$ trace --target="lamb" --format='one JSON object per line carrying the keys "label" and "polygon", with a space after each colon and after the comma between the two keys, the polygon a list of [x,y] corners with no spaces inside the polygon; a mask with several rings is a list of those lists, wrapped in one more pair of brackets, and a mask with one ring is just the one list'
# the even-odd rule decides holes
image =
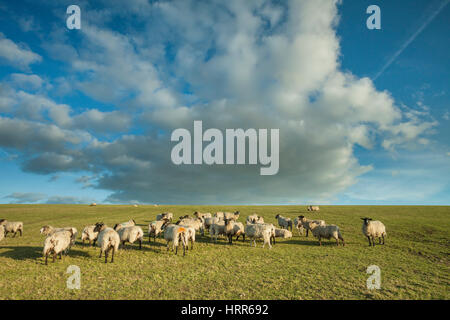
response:
{"label": "lamb", "polygon": [[77,229],[73,227],[54,228],[54,227],[47,225],[45,226],[44,226],[40,229],[40,233],[47,236],[51,235],[54,233],[62,231],[72,231],[71,246],[75,244],[76,240],[76,237],[78,233]]}
{"label": "lamb", "polygon": [[101,258],[103,252],[105,255],[105,263],[107,263],[108,254],[110,250],[112,250],[111,263],[115,262],[114,261],[114,253],[119,250],[120,241],[120,237],[118,233],[113,228],[107,227],[104,223],[100,222],[95,224],[94,232],[98,232],[98,240],[97,244],[100,248],[100,254],[99,258]]}
{"label": "lamb", "polygon": [[249,223],[258,223],[263,224],[264,222],[264,221],[263,217],[256,215],[258,214],[255,214],[248,216],[246,220],[248,224]]}
{"label": "lamb", "polygon": [[149,243],[151,240],[152,235],[154,239],[154,242],[156,242],[156,237],[161,234],[164,230],[169,221],[167,218],[163,218],[162,220],[159,220],[151,222],[148,226]]}
{"label": "lamb", "polygon": [[172,252],[174,248],[175,250],[175,254],[177,254],[178,248],[180,243],[180,241],[183,247],[183,256],[185,256],[186,240],[187,236],[185,235],[186,231],[186,228],[177,225],[171,224],[165,228],[164,234],[164,238],[167,242],[167,252],[169,249],[169,243],[172,242]]}
{"label": "lamb", "polygon": [[311,206],[307,206],[307,211],[320,211],[320,210],[319,206],[315,206],[309,205]]}
{"label": "lamb", "polygon": [[45,239],[44,243],[43,252],[43,256],[45,256],[45,265],[47,265],[49,255],[53,253],[53,262],[55,262],[56,257],[59,253],[61,260],[63,251],[67,255],[68,250],[70,247],[73,235],[73,230],[64,230],[62,231],[58,231],[50,235]]}
{"label": "lamb", "polygon": [[8,221],[5,219],[0,219],[0,225],[3,225],[4,229],[4,236],[6,237],[9,232],[14,233],[13,237],[13,239],[16,235],[18,231],[20,234],[20,236],[22,236],[23,230],[23,222],[12,222]]}
{"label": "lamb", "polygon": [[5,235],[5,229],[3,225],[0,225],[0,241],[4,239]]}
{"label": "lamb", "polygon": [[[373,219],[365,217],[367,218],[360,218],[363,220],[362,231],[363,235],[366,236],[369,242],[369,246],[375,246],[374,238],[378,238],[379,239],[379,243],[384,245],[385,243],[386,230],[385,226],[382,222],[375,220],[377,221],[373,221],[371,220]],[[381,239],[382,239],[382,243],[381,243]],[[372,238],[372,243],[371,241]]]}
{"label": "lamb", "polygon": [[89,244],[90,246],[92,241],[92,245],[95,246],[98,236],[98,232],[94,232],[95,226],[96,225],[89,225],[84,228],[81,235],[81,240],[84,245],[84,241],[87,240],[89,241]]}
{"label": "lamb", "polygon": [[120,230],[122,228],[129,227],[137,225],[136,224],[135,220],[131,219],[129,221],[118,224],[117,224],[112,228],[116,231]]}
{"label": "lamb", "polygon": [[120,228],[117,232],[119,235],[121,243],[122,241],[122,246],[124,247],[126,242],[128,242],[132,244],[136,241],[140,242],[139,243],[139,249],[143,248],[142,247],[142,244],[144,233],[141,227],[137,226],[129,226],[131,227],[126,227]]}
{"label": "lamb", "polygon": [[233,245],[232,244],[232,237],[236,235],[236,240],[238,239],[240,235],[243,235],[243,241],[245,241],[245,230],[244,225],[240,222],[236,222],[233,218],[231,219],[227,219],[223,222],[225,222],[224,232],[225,236],[227,236],[229,240],[229,244]]}
{"label": "lamb", "polygon": [[311,229],[310,225],[312,224],[310,223],[315,223],[321,225],[325,225],[325,221],[323,220],[311,220],[306,218],[302,215],[300,216],[298,216],[298,218],[303,228],[306,229],[306,237],[308,237],[308,234]]}
{"label": "lamb", "polygon": [[329,239],[333,237],[336,241],[337,246],[339,246],[339,240],[343,241],[342,242],[342,246],[345,246],[345,243],[340,231],[339,227],[335,225],[319,225],[318,223],[312,222],[310,225],[311,231],[314,237],[318,238],[319,244],[321,247],[321,238]]}
{"label": "lamb", "polygon": [[223,220],[219,220],[211,225],[210,227],[210,231],[211,241],[212,243],[213,237],[216,244],[217,240],[217,239],[219,235],[225,235],[225,221]]}
{"label": "lamb", "polygon": [[245,233],[250,239],[250,246],[252,243],[252,239],[256,248],[256,239],[263,239],[263,249],[266,244],[270,245],[269,246],[269,250],[270,249],[272,248],[271,243],[272,230],[270,226],[265,224],[254,224],[248,223],[245,227]]}
{"label": "lamb", "polygon": [[276,228],[275,231],[275,237],[278,237],[286,239],[288,238],[292,238],[292,232],[286,229],[282,229]]}
{"label": "lamb", "polygon": [[292,232],[292,220],[290,218],[284,217],[279,214],[278,213],[275,217],[278,221],[279,226],[283,229],[290,229]]}
{"label": "lamb", "polygon": [[234,219],[236,221],[239,219],[240,213],[241,212],[237,211],[233,213],[229,212],[225,212],[223,213],[224,215],[224,220],[230,219]]}
{"label": "lamb", "polygon": [[157,215],[156,218],[157,221],[161,220],[165,218],[171,221],[173,218],[173,213],[169,212],[165,212],[167,213],[162,213]]}

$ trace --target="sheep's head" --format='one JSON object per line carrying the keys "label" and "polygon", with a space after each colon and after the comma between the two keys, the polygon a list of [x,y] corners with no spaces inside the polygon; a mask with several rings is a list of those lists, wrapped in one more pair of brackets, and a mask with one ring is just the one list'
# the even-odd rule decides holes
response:
{"label": "sheep's head", "polygon": [[297,217],[301,220],[304,220],[305,217],[302,215],[301,215]]}
{"label": "sheep's head", "polygon": [[94,232],[98,232],[102,231],[105,227],[105,224],[103,222],[99,222],[97,223],[96,223],[94,228]]}
{"label": "sheep's head", "polygon": [[113,228],[116,232],[117,231],[119,227],[119,224],[115,224]]}
{"label": "sheep's head", "polygon": [[280,215],[278,214],[275,216],[275,217],[277,220]]}
{"label": "sheep's head", "polygon": [[7,220],[5,219],[0,219],[0,225],[6,224]]}
{"label": "sheep's head", "polygon": [[47,226],[43,226],[40,230],[40,233],[43,234],[47,235],[50,231],[50,226],[46,225]]}
{"label": "sheep's head", "polygon": [[131,219],[131,220],[134,224],[135,226],[136,224],[136,223],[134,219]]}
{"label": "sheep's head", "polygon": [[367,217],[363,218],[360,219],[363,220],[365,225],[368,225],[369,221],[373,220],[372,219]]}

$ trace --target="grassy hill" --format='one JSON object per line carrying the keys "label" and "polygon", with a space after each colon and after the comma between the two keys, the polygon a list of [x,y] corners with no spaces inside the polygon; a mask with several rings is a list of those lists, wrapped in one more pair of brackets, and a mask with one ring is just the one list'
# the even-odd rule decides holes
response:
{"label": "grassy hill", "polygon": [[[450,266],[449,262],[450,244],[450,206],[321,206],[320,213],[308,213],[305,206],[141,206],[116,206],[100,205],[96,207],[81,205],[0,205],[0,218],[24,222],[24,237],[11,238],[10,234],[0,244],[0,299],[450,299]],[[67,257],[45,266],[42,254],[43,237],[38,231],[46,223],[55,227],[75,226],[80,233],[85,225],[101,221],[111,226],[132,218],[147,232],[147,226],[160,212],[173,211],[175,219],[184,214],[191,214],[197,210],[203,212],[230,211],[239,210],[244,223],[246,216],[255,212],[264,217],[267,222],[276,223],[275,215],[279,213],[292,218],[302,214],[307,217],[324,219],[327,223],[339,225],[347,246],[338,248],[333,241],[324,241],[320,248],[316,239],[298,235],[294,230],[294,238],[278,241],[273,248],[250,247],[248,240],[236,242],[231,246],[222,238],[217,244],[210,243],[209,235],[198,236],[195,248],[184,257],[166,251],[163,239],[149,245],[147,236],[141,252],[136,244],[119,251],[113,264],[105,264],[103,259],[98,259],[99,249],[81,245],[79,238]],[[365,216],[383,221],[387,229],[386,245],[370,247],[361,232],[361,218]],[[381,268],[381,290],[366,290],[367,268],[371,264]],[[70,274],[66,274],[68,265],[78,265],[81,270],[81,290],[66,289],[66,281]]]}

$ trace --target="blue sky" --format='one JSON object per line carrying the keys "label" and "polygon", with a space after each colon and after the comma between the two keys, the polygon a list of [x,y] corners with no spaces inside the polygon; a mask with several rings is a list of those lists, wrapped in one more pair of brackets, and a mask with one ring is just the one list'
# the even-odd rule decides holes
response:
{"label": "blue sky", "polygon": [[[449,59],[450,5],[444,0],[417,1],[341,1],[324,1],[259,2],[247,3],[240,1],[220,2],[172,1],[106,1],[74,3],[70,1],[16,1],[0,5],[0,190],[0,203],[115,203],[272,204],[319,203],[342,204],[450,204],[450,150]],[[253,166],[174,166],[170,160],[170,132],[176,128],[191,128],[194,120],[203,120],[204,126],[215,128],[280,128],[280,172],[275,176],[260,177]],[[72,3],[81,7],[82,30],[67,30],[65,9]],[[368,30],[366,8],[375,3],[381,8],[381,30]],[[375,79],[386,64],[411,39],[395,60]],[[422,32],[411,38],[423,26]]]}

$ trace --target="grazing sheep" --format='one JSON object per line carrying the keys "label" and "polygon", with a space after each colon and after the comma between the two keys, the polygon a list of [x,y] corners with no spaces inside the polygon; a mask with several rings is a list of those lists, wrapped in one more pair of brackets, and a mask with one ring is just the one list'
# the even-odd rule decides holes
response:
{"label": "grazing sheep", "polygon": [[148,227],[149,241],[150,242],[151,240],[152,235],[154,239],[154,242],[156,242],[156,237],[161,234],[164,230],[166,225],[170,222],[167,218],[163,218],[162,220],[159,220],[151,222]]}
{"label": "grazing sheep", "polygon": [[283,229],[290,229],[292,232],[292,220],[290,218],[284,217],[279,214],[278,213],[275,217],[278,221],[279,226]]}
{"label": "grazing sheep", "polygon": [[195,231],[199,231],[203,236],[204,234],[204,223],[203,219],[199,218],[188,218],[184,217],[175,224],[180,225],[188,226],[194,228]]}
{"label": "grazing sheep", "polygon": [[4,227],[4,236],[6,237],[9,232],[14,233],[13,237],[13,239],[16,235],[18,231],[20,234],[20,236],[22,236],[23,230],[23,222],[12,222],[8,221],[5,219],[0,219],[0,225],[3,225]]}
{"label": "grazing sheep", "polygon": [[239,236],[243,234],[243,241],[245,241],[245,230],[244,226],[241,222],[237,222],[232,218],[224,220],[225,224],[224,231],[225,236],[229,238],[229,244],[233,245],[232,244],[232,237],[236,235],[236,240],[238,240]]}
{"label": "grazing sheep", "polygon": [[303,235],[303,232],[304,228],[301,221],[300,217],[296,217],[294,220],[294,228],[298,230],[299,235]]}
{"label": "grazing sheep", "polygon": [[223,220],[222,218],[214,217],[210,218],[206,217],[208,218],[204,218],[204,229],[207,229],[209,233],[211,233],[211,229],[210,229],[212,224],[217,223]]}
{"label": "grazing sheep", "polygon": [[177,225],[171,224],[165,228],[164,234],[164,238],[167,242],[167,252],[169,249],[169,243],[172,242],[172,252],[175,248],[175,254],[177,254],[178,248],[180,243],[180,241],[183,247],[183,256],[185,256],[186,242],[186,240],[187,236],[185,235],[186,231],[186,228]]}
{"label": "grazing sheep", "polygon": [[215,244],[217,241],[217,239],[219,235],[224,235],[225,237],[225,221],[223,220],[219,220],[211,225],[209,230],[211,238],[211,243],[214,237],[214,239]]}
{"label": "grazing sheep", "polygon": [[63,251],[66,255],[70,247],[73,235],[73,230],[68,231],[64,230],[53,233],[46,238],[44,242],[43,252],[43,256],[45,256],[45,263],[47,266],[48,256],[53,253],[53,262],[55,262],[56,257],[59,253],[61,260]]}
{"label": "grazing sheep", "polygon": [[278,237],[286,239],[288,238],[292,238],[292,232],[286,229],[280,229],[276,228],[275,231],[275,237]]}
{"label": "grazing sheep", "polygon": [[138,205],[136,204],[134,204],[133,207],[138,207]]}
{"label": "grazing sheep", "polygon": [[203,213],[196,211],[193,215],[198,218],[210,218],[212,217],[211,213],[207,212],[209,213]]}
{"label": "grazing sheep", "polygon": [[129,221],[118,224],[117,224],[112,228],[116,231],[120,230],[122,228],[129,227],[137,225],[136,224],[135,220],[132,219],[130,220]]}
{"label": "grazing sheep", "polygon": [[76,240],[76,237],[78,233],[77,229],[73,227],[54,228],[54,227],[47,225],[45,226],[44,226],[40,229],[40,233],[47,236],[51,235],[56,232],[65,231],[72,231],[71,246],[75,244]]}
{"label": "grazing sheep", "polygon": [[169,212],[165,212],[167,213],[162,213],[157,215],[156,218],[157,221],[161,220],[165,218],[171,221],[173,218],[173,213]]}
{"label": "grazing sheep", "polygon": [[3,225],[0,225],[0,241],[4,239],[5,235],[5,230]]}
{"label": "grazing sheep", "polygon": [[[384,245],[385,243],[386,230],[385,226],[382,222],[378,221],[373,221],[371,220],[373,219],[365,217],[367,218],[361,218],[363,221],[362,229],[362,233],[366,236],[369,242],[369,246],[375,246],[374,238],[378,238],[379,239],[379,243]],[[382,243],[381,243],[381,239],[382,239]],[[372,243],[371,241],[372,238]]]}
{"label": "grazing sheep", "polygon": [[269,250],[270,249],[272,248],[271,243],[271,239],[273,230],[272,229],[269,225],[263,224],[254,224],[248,223],[245,227],[245,232],[246,236],[250,239],[250,247],[252,244],[252,239],[254,243],[255,248],[256,246],[256,239],[263,239],[263,249],[266,244],[270,245],[269,246]]}
{"label": "grazing sheep", "polygon": [[141,227],[137,226],[129,226],[131,227],[126,227],[120,228],[117,232],[119,235],[121,243],[122,241],[122,246],[125,247],[125,243],[128,242],[132,244],[136,241],[140,242],[139,243],[139,249],[143,248],[142,247],[142,244],[144,233]]}
{"label": "grazing sheep", "polygon": [[298,216],[298,218],[303,228],[306,229],[306,237],[308,237],[309,232],[311,229],[310,225],[312,224],[310,223],[315,223],[321,225],[325,225],[325,221],[323,220],[311,220],[306,218],[302,215],[300,216]]}
{"label": "grazing sheep", "polygon": [[233,213],[229,212],[224,212],[224,220],[230,219],[234,219],[236,221],[239,219],[240,213],[241,212],[237,211]]}
{"label": "grazing sheep", "polygon": [[256,215],[258,214],[254,214],[249,216],[248,216],[246,220],[248,224],[249,223],[253,223],[264,224],[264,218],[260,216]]}
{"label": "grazing sheep", "polygon": [[224,219],[224,212],[216,212],[214,215],[214,217],[222,219]]}
{"label": "grazing sheep", "polygon": [[97,206],[97,204],[95,203],[91,203],[90,206]]}
{"label": "grazing sheep", "polygon": [[98,236],[98,232],[94,232],[95,226],[96,225],[89,225],[84,228],[81,235],[81,240],[84,245],[85,240],[89,241],[89,244],[90,246],[92,241],[92,245],[95,246]]}
{"label": "grazing sheep", "polygon": [[319,244],[320,246],[321,244],[321,238],[329,239],[334,238],[336,241],[337,246],[339,246],[339,240],[341,240],[342,244],[342,246],[345,246],[345,243],[340,231],[339,227],[335,225],[319,225],[318,223],[312,222],[310,225],[311,231],[314,237],[318,238]]}
{"label": "grazing sheep", "polygon": [[319,206],[313,206],[311,205],[307,207],[307,211],[320,211],[320,210]]}
{"label": "grazing sheep", "polygon": [[114,253],[119,250],[120,241],[120,237],[118,233],[112,228],[108,227],[103,223],[96,223],[94,230],[94,232],[98,232],[98,240],[97,244],[100,248],[100,254],[99,258],[101,258],[103,252],[105,255],[105,263],[107,263],[107,259],[109,251],[112,250],[111,263],[115,262],[114,261]]}

